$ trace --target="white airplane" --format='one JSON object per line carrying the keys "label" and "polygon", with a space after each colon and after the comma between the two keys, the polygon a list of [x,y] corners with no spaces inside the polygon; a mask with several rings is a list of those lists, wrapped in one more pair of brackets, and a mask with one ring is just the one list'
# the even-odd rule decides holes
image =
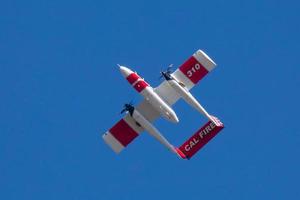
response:
{"label": "white airplane", "polygon": [[[121,152],[124,148],[136,138],[139,134],[145,130],[170,150],[176,154],[181,158],[189,158],[192,156],[223,128],[223,124],[216,118],[209,114],[193,96],[189,91],[195,85],[216,66],[215,62],[202,51],[198,50],[172,74],[170,71],[170,67],[164,72],[160,72],[165,79],[158,87],[153,88],[142,78],[135,72],[124,66],[119,66],[122,74],[132,86],[138,92],[145,98],[136,108],[129,104],[125,104],[124,108],[121,113],[128,112],[125,116],[103,135],[104,141],[117,153]],[[179,148],[172,145],[151,123],[156,119],[161,116],[174,123],[178,123],[179,120],[175,112],[171,107],[181,98],[190,105],[210,120],[209,122],[197,132]]]}

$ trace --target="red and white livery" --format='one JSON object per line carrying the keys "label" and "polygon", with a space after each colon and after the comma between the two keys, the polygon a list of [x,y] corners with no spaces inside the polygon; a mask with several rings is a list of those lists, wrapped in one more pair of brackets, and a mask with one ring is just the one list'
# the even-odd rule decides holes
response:
{"label": "red and white livery", "polygon": [[170,121],[175,123],[179,122],[178,118],[176,114],[170,106],[164,102],[161,98],[153,89],[149,84],[136,73],[132,71],[128,68],[123,66],[120,66],[120,70],[122,74],[127,80],[134,88],[134,89],[142,95],[146,101],[150,103],[155,109],[157,111],[166,119]]}
{"label": "red and white livery", "polygon": [[[125,147],[144,131],[146,131],[170,150],[176,154],[181,158],[190,158],[200,149],[224,127],[222,123],[215,117],[209,114],[189,91],[207,74],[216,67],[215,62],[205,54],[202,50],[198,50],[173,73],[167,72],[161,72],[165,79],[158,87],[153,88],[142,78],[135,72],[124,66],[119,66],[121,72],[124,77],[134,89],[144,97],[144,99],[137,107],[127,104],[126,105],[127,114],[102,136],[104,140],[116,153],[121,152]],[[161,116],[172,122],[177,123],[180,121],[172,107],[181,97],[182,99],[210,120],[202,127],[190,138],[182,145],[178,148],[172,145],[152,124],[154,120]]]}

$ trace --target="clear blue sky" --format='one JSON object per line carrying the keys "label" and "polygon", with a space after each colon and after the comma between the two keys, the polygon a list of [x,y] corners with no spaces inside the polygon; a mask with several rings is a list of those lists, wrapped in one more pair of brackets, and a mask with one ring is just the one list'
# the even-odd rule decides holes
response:
{"label": "clear blue sky", "polygon": [[[82,1],[75,0],[31,1],[10,0],[0,2],[0,199],[7,200],[30,199],[35,200],[81,199],[90,200],[217,199],[300,199],[299,183],[300,175],[300,134],[299,121],[300,83],[299,54],[300,50],[299,5],[297,1],[256,0],[252,1],[198,1],[115,1],[111,0],[99,1],[94,0]],[[100,136],[121,117],[119,113],[123,104],[133,99],[137,103],[142,99],[122,77],[116,65],[118,63],[126,65],[137,71],[153,86],[159,85],[159,71],[171,63],[178,66],[197,49],[202,49],[216,61],[219,66],[191,91],[209,111],[219,117],[227,127],[190,161],[180,160],[148,135],[144,134],[119,155],[115,155],[104,143]],[[205,122],[204,118],[181,100],[174,108],[182,122],[176,125],[160,120],[154,124],[174,145],[179,145]]]}

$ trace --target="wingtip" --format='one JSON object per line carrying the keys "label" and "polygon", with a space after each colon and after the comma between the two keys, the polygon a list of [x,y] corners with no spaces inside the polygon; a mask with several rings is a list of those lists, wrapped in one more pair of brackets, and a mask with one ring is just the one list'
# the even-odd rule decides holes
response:
{"label": "wingtip", "polygon": [[207,60],[208,58],[209,63],[210,61],[214,66],[218,66],[217,65],[215,62],[215,61],[212,60],[203,50],[199,49],[196,53],[198,54],[202,54]]}

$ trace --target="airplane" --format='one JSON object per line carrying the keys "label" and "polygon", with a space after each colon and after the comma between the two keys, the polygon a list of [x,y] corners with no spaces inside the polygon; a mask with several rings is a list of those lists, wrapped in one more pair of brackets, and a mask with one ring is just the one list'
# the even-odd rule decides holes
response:
{"label": "airplane", "polygon": [[[126,112],[126,115],[111,128],[102,136],[105,142],[111,147],[114,152],[119,153],[138,136],[144,131],[146,131],[172,152],[183,159],[189,159],[224,127],[221,121],[207,112],[189,91],[204,77],[212,70],[216,67],[215,62],[201,50],[198,50],[175,71],[171,74],[171,66],[168,67],[166,71],[161,72],[161,76],[165,79],[158,87],[154,88],[136,73],[127,67],[119,65],[120,72],[133,88],[145,98],[139,105],[135,107],[131,104],[125,104],[121,113]],[[167,120],[174,123],[178,123],[179,119],[172,107],[181,97],[187,103],[207,118],[209,122],[199,130],[179,148],[174,146],[153,126],[152,122],[161,116]]]}

